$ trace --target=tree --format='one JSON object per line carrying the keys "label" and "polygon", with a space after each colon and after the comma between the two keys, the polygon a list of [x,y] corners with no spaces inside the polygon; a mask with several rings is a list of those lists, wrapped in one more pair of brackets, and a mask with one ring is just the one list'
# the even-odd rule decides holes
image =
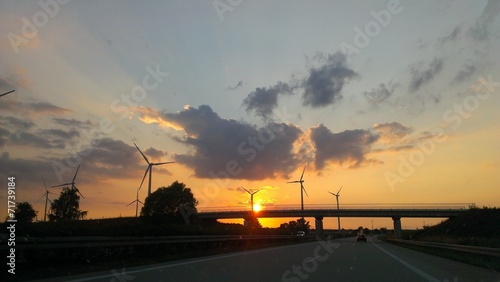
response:
{"label": "tree", "polygon": [[307,233],[310,228],[309,221],[307,221],[303,218],[300,218],[295,221],[290,221],[287,223],[285,223],[281,224],[279,228],[287,230],[287,233],[294,234],[296,234],[298,230],[299,231],[303,231]]}
{"label": "tree", "polygon": [[166,216],[175,220],[184,219],[196,213],[196,206],[198,202],[193,195],[190,188],[187,188],[185,184],[176,181],[167,187],[161,187],[151,194],[145,200],[143,208],[141,210],[141,216]]}
{"label": "tree", "polygon": [[51,205],[51,213],[47,216],[49,216],[49,221],[69,221],[83,219],[85,218],[88,212],[86,211],[81,211],[79,208],[79,203],[80,197],[77,193],[77,189],[65,187],[61,192],[60,197],[54,201]]}
{"label": "tree", "polygon": [[28,202],[20,202],[16,204],[15,213],[15,217],[18,222],[32,222],[35,218],[37,215],[38,211],[35,211],[31,204]]}

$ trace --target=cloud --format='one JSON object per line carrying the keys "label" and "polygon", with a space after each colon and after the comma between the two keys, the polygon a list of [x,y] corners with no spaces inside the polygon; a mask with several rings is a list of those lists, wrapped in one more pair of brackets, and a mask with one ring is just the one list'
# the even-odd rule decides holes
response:
{"label": "cloud", "polygon": [[277,107],[278,99],[278,95],[283,94],[292,94],[293,88],[286,83],[278,82],[277,84],[271,87],[258,88],[254,91],[249,94],[243,101],[242,106],[244,106],[247,112],[254,110],[258,115],[265,119],[269,118],[273,111]]}
{"label": "cloud", "polygon": [[89,129],[92,125],[91,121],[87,120],[88,121],[82,121],[74,119],[58,118],[52,118],[52,121],[56,124],[69,127],[85,128]]}
{"label": "cloud", "polygon": [[489,39],[489,37],[496,31],[493,29],[498,29],[498,25],[496,21],[497,16],[500,12],[500,1],[496,0],[489,0],[484,9],[482,13],[476,21],[475,25],[471,28],[470,32],[473,39],[480,41],[484,41]]}
{"label": "cloud", "polygon": [[373,160],[366,159],[366,155],[370,150],[372,144],[377,141],[378,137],[377,135],[367,130],[348,130],[337,133],[333,133],[326,127],[322,124],[319,125],[310,129],[309,134],[315,148],[315,164],[317,169],[322,169],[327,162],[342,164],[349,163],[351,168],[356,168],[366,162],[372,162]]}
{"label": "cloud", "polygon": [[446,43],[448,42],[452,42],[456,40],[461,32],[461,28],[460,26],[456,26],[454,30],[449,34],[445,36],[438,38],[437,43],[441,46]]}
{"label": "cloud", "polygon": [[243,81],[241,80],[234,86],[228,86],[227,89],[230,90],[235,90],[243,86]]}
{"label": "cloud", "polygon": [[150,161],[153,160],[159,160],[163,157],[168,155],[167,152],[160,150],[158,150],[152,147],[150,147],[144,151],[144,155],[145,154],[151,158]]}
{"label": "cloud", "polygon": [[60,115],[73,112],[71,110],[59,107],[47,102],[32,102],[30,103],[25,104],[26,110],[30,112],[34,112],[38,114]]}
{"label": "cloud", "polygon": [[435,58],[429,65],[429,66],[426,70],[422,70],[415,68],[417,67],[412,67],[411,71],[412,75],[411,81],[409,87],[409,92],[414,92],[420,89],[420,87],[428,83],[433,80],[436,75],[442,70],[443,64],[443,60]]}
{"label": "cloud", "polygon": [[12,100],[4,101],[0,104],[0,110],[3,112],[7,112],[15,114],[21,113],[21,112],[25,115],[29,116],[36,115],[62,115],[73,112],[71,110],[59,107],[47,102],[23,102]]}
{"label": "cloud", "polygon": [[345,84],[350,80],[359,76],[359,75],[347,66],[347,55],[340,53],[328,55],[326,59],[321,56],[317,57],[324,63],[319,67],[314,67],[310,68],[308,76],[302,80],[301,86],[304,87],[303,100],[303,105],[310,106],[315,108],[322,107],[333,104],[342,98],[341,92]]}
{"label": "cloud", "polygon": [[459,71],[452,81],[453,84],[462,82],[470,78],[476,71],[476,67],[471,65],[465,65],[464,68]]}
{"label": "cloud", "polygon": [[381,124],[375,123],[374,128],[379,134],[379,141],[387,143],[392,143],[400,140],[406,137],[413,131],[411,127],[404,126],[400,123],[396,122],[386,123]]}
{"label": "cloud", "polygon": [[32,121],[28,120],[23,120],[15,117],[9,116],[1,116],[0,121],[0,125],[2,125],[6,127],[13,128],[21,130],[27,130],[31,128],[35,125]]}
{"label": "cloud", "polygon": [[220,117],[207,105],[202,105],[197,108],[187,107],[182,111],[175,113],[163,113],[160,123],[180,128],[185,132],[186,138],[175,138],[175,140],[194,148],[194,152],[187,154],[180,154],[174,155],[175,161],[193,169],[196,177],[205,178],[222,178],[229,177],[237,179],[249,179],[253,180],[286,176],[296,168],[299,162],[294,153],[294,144],[303,132],[296,126],[289,124],[271,122],[265,127],[261,128],[242,122],[230,119],[224,119]]}
{"label": "cloud", "polygon": [[396,86],[391,83],[390,83],[386,86],[384,83],[380,84],[378,88],[374,88],[370,91],[366,91],[363,93],[368,102],[373,105],[377,105],[385,101],[392,95],[394,91]]}

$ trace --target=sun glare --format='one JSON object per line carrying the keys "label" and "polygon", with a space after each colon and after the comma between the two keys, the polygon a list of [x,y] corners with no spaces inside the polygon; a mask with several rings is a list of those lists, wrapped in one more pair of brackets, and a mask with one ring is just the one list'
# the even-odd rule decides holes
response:
{"label": "sun glare", "polygon": [[256,212],[260,211],[262,208],[260,204],[257,203],[253,205],[253,210]]}

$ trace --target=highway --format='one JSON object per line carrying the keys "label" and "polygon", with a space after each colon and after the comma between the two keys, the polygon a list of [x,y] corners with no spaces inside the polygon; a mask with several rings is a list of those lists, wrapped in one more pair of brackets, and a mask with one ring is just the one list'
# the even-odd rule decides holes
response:
{"label": "highway", "polygon": [[213,256],[123,269],[116,269],[70,277],[63,277],[59,279],[50,279],[50,281],[179,281],[282,281],[287,282],[310,281],[445,281],[453,282],[476,281],[500,281],[500,273],[403,248],[382,242],[372,237],[368,237],[368,242],[356,242],[356,238],[347,238],[338,240],[322,241]]}

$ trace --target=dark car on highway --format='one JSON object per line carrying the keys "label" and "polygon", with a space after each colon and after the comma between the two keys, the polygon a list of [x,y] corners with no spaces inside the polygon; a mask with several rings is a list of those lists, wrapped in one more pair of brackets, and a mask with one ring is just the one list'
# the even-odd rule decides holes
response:
{"label": "dark car on highway", "polygon": [[362,241],[367,242],[367,238],[366,238],[365,234],[358,234],[357,237],[357,242]]}

